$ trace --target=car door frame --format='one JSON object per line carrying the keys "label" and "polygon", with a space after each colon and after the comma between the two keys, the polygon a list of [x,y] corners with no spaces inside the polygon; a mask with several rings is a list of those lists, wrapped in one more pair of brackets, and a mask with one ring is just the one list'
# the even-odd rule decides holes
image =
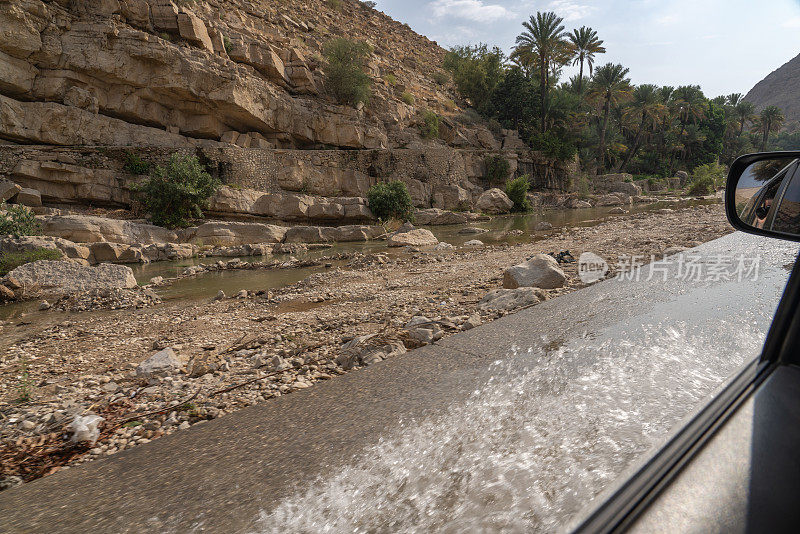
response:
{"label": "car door frame", "polygon": [[[594,501],[588,514],[584,514],[572,531],[578,533],[596,533],[621,532],[634,522],[672,481],[737,409],[763,382],[780,365],[800,365],[800,272],[800,255],[795,262],[768,332],[760,357],[745,365],[727,384],[724,388],[681,428],[677,430],[657,452],[641,464],[634,474]],[[753,234],[768,235],[766,231],[743,225],[735,214],[735,189],[727,188],[725,196],[726,212],[731,223],[736,228]],[[731,174],[740,173],[758,159],[758,153],[739,157],[731,167]],[[774,157],[800,157],[800,152],[770,153]],[[785,236],[787,240],[800,241],[800,237]]]}

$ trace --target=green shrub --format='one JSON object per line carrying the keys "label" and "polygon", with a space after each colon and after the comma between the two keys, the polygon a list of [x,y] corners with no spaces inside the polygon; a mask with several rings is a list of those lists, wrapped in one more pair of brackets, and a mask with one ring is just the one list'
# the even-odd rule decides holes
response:
{"label": "green shrub", "polygon": [[172,154],[166,167],[158,166],[145,183],[137,185],[135,189],[144,207],[150,214],[154,224],[169,227],[184,226],[191,217],[202,218],[202,211],[208,200],[218,189],[220,182],[207,172],[195,156],[183,156],[179,154]]}
{"label": "green shrub", "polygon": [[694,170],[692,174],[692,179],[688,187],[687,194],[693,196],[705,195],[714,193],[718,187],[722,187],[724,184],[726,171],[724,166],[715,161],[710,163],[698,166]]}
{"label": "green shrub", "polygon": [[514,204],[512,211],[519,212],[531,211],[531,205],[527,197],[530,185],[529,180],[527,175],[522,175],[506,181],[505,192]]}
{"label": "green shrub", "polygon": [[226,52],[226,53],[230,54],[231,51],[233,47],[232,43],[228,36],[223,36],[223,45]]}
{"label": "green shrub", "polygon": [[426,111],[423,116],[424,123],[421,127],[421,133],[423,138],[428,139],[434,139],[439,137],[439,130],[440,120],[438,115],[431,111]]}
{"label": "green shrub", "polygon": [[591,185],[587,175],[582,173],[581,173],[571,181],[570,186],[571,191],[577,194],[578,198],[585,200],[587,199],[592,191]]}
{"label": "green shrub", "polygon": [[151,164],[141,158],[138,154],[128,151],[125,156],[124,170],[130,174],[139,175],[149,174]]}
{"label": "green shrub", "polygon": [[489,184],[493,185],[506,183],[510,170],[510,163],[504,156],[497,154],[499,155],[489,155],[484,158],[484,162],[486,170],[485,177]]}
{"label": "green shrub", "polygon": [[339,10],[341,7],[341,0],[327,0],[327,5],[331,8],[335,10]]}
{"label": "green shrub", "polygon": [[362,4],[371,9],[375,9],[377,5],[377,3],[375,1],[371,0],[362,0]]}
{"label": "green shrub", "polygon": [[413,105],[415,103],[415,99],[414,95],[407,91],[406,91],[401,94],[401,100],[405,103],[409,105]]}
{"label": "green shrub", "polygon": [[34,235],[41,235],[41,227],[34,214],[28,209],[22,206],[16,205],[7,205],[4,203],[0,205],[1,214],[0,212],[0,236],[11,235],[15,237]]}
{"label": "green shrub", "polygon": [[59,260],[63,258],[62,252],[55,249],[49,249],[40,248],[18,252],[0,254],[0,276],[4,276],[15,268],[25,264],[40,260]]}
{"label": "green shrub", "polygon": [[404,221],[413,219],[413,206],[411,198],[407,188],[403,182],[395,180],[396,181],[384,182],[373,185],[369,190],[367,194],[370,208],[374,215],[381,220],[386,221],[393,219]]}
{"label": "green shrub", "polygon": [[460,96],[468,101],[473,108],[490,117],[492,113],[490,100],[498,84],[503,80],[505,56],[501,50],[497,47],[490,49],[485,43],[474,46],[458,46],[451,49],[444,57],[442,67],[452,75],[453,82]]}
{"label": "green shrub", "polygon": [[432,76],[434,82],[439,85],[445,85],[450,81],[450,77],[446,73],[439,71],[435,71]]}
{"label": "green shrub", "polygon": [[367,103],[369,99],[371,80],[365,71],[365,67],[367,59],[371,53],[371,47],[366,43],[353,41],[343,38],[336,38],[326,43],[323,48],[323,53],[327,63],[324,68],[326,88],[330,91],[339,103],[355,106],[359,103]]}
{"label": "green shrub", "polygon": [[571,141],[560,138],[557,134],[552,131],[548,131],[544,133],[535,133],[530,136],[530,144],[533,149],[542,151],[548,157],[561,161],[565,161],[572,158],[577,152],[577,147]]}
{"label": "green shrub", "polygon": [[716,161],[703,165],[697,166],[692,173],[692,183],[693,183],[699,180],[711,180],[715,188],[724,186],[726,177],[726,168]]}
{"label": "green shrub", "polygon": [[395,86],[397,83],[397,79],[395,75],[391,74],[387,74],[384,76],[384,80],[391,86]]}
{"label": "green shrub", "polygon": [[715,192],[715,185],[713,177],[709,175],[702,175],[693,179],[688,188],[687,194],[691,196],[698,196],[710,194]]}

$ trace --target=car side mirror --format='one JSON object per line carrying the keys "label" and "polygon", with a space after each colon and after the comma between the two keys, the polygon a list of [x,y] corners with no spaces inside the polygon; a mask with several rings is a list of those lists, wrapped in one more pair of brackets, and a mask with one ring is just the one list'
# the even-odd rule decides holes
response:
{"label": "car side mirror", "polygon": [[800,152],[770,152],[744,155],[736,160],[732,165],[727,179],[725,195],[725,206],[728,219],[735,228],[744,232],[795,241],[800,241]]}

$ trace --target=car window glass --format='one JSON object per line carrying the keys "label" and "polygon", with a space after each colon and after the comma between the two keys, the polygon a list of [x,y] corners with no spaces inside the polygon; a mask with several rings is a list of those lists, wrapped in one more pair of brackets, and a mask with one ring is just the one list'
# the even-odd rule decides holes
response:
{"label": "car window glass", "polygon": [[797,166],[794,166],[788,177],[789,181],[784,191],[775,213],[771,228],[776,231],[794,234],[800,233],[800,173]]}

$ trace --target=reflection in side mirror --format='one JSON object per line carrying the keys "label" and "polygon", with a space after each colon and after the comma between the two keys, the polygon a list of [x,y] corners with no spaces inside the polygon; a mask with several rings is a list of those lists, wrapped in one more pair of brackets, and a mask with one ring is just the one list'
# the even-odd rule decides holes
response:
{"label": "reflection in side mirror", "polygon": [[735,228],[748,232],[794,240],[800,240],[800,152],[775,152],[746,155],[736,160],[732,166],[728,178],[726,189],[726,212],[731,223]]}

